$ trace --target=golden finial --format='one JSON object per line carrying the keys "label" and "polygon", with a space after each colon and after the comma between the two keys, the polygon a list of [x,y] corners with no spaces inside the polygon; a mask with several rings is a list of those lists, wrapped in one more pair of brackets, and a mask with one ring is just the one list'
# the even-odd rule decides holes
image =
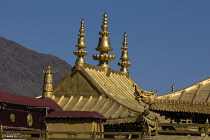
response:
{"label": "golden finial", "polygon": [[101,25],[101,27],[102,31],[98,33],[103,37],[101,37],[99,38],[99,42],[97,47],[96,50],[101,52],[100,53],[100,54],[93,55],[93,59],[95,60],[99,60],[99,65],[97,66],[100,66],[105,69],[109,69],[111,67],[107,64],[110,62],[107,62],[115,59],[115,55],[110,55],[109,56],[108,51],[112,51],[113,50],[110,44],[110,41],[108,37],[106,36],[110,34],[111,33],[107,31],[108,29],[108,21],[107,19],[108,15],[106,13],[102,16],[104,17],[103,20],[103,25]]}
{"label": "golden finial", "polygon": [[171,87],[171,92],[174,92],[175,90],[175,86],[173,84]]}
{"label": "golden finial", "polygon": [[79,36],[78,40],[78,44],[74,46],[78,47],[78,50],[73,52],[75,53],[74,54],[78,56],[78,57],[75,63],[76,65],[81,64],[85,64],[85,61],[84,56],[85,56],[89,53],[83,49],[87,47],[85,43],[85,40],[84,35],[85,37],[84,31],[85,33],[84,27],[84,23],[85,23],[83,19],[82,19],[80,28],[78,36]]}
{"label": "golden finial", "polygon": [[[106,13],[102,16],[104,17],[103,20],[102,24],[104,25],[101,25],[101,29],[104,31],[99,32],[100,35],[105,36],[109,35],[111,33],[107,31],[108,29],[108,24],[107,26],[108,22],[108,18],[107,20],[108,15]],[[110,45],[110,47],[111,47],[111,46]]]}
{"label": "golden finial", "polygon": [[126,61],[129,60],[128,53],[127,49],[128,49],[127,45],[128,45],[127,39],[127,35],[128,34],[124,33],[124,38],[122,43],[123,47],[120,48],[123,49],[122,54],[120,60],[121,58],[122,62],[119,62],[118,65],[122,67],[121,68],[120,71],[128,76],[129,76],[129,72],[127,67],[131,65],[131,63]]}
{"label": "golden finial", "polygon": [[53,84],[52,86],[53,80],[52,74],[56,72],[52,71],[51,72],[51,68],[48,64],[47,69],[48,70],[42,72],[45,73],[44,80],[43,89],[43,93],[42,97],[44,98],[49,97],[47,98],[52,98],[53,88]]}

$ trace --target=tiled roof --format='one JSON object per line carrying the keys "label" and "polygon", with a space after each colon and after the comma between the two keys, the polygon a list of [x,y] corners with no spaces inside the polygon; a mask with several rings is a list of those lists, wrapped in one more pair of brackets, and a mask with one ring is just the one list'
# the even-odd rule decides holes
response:
{"label": "tiled roof", "polygon": [[30,97],[19,95],[8,93],[0,91],[0,102],[8,103],[12,104],[16,104],[30,106],[43,107],[47,107],[51,109],[55,109],[58,110],[62,109],[56,102],[49,98],[38,99]]}
{"label": "tiled roof", "polygon": [[174,100],[186,101],[201,102],[210,102],[210,78],[208,78],[204,80],[190,86],[181,90],[176,91],[171,93],[165,94],[157,97],[157,99],[161,99]]}
{"label": "tiled roof", "polygon": [[106,117],[105,117],[99,113],[94,111],[69,111],[57,110],[52,112],[45,117],[50,118],[98,118],[106,120]]}
{"label": "tiled roof", "polygon": [[175,100],[157,100],[157,101],[150,105],[149,109],[154,111],[158,111],[175,112],[182,112],[191,113],[206,114],[210,114],[210,103],[202,102],[183,101]]}
{"label": "tiled roof", "polygon": [[84,69],[87,74],[94,79],[97,84],[96,86],[100,87],[101,91],[117,103],[118,103],[124,106],[137,112],[141,112],[141,111],[143,107],[135,100],[134,91],[135,93],[134,83],[135,85],[134,81],[133,81],[125,75],[118,73],[115,71],[111,71],[110,75],[108,76],[102,71],[97,71],[97,69],[93,69],[86,67]]}
{"label": "tiled roof", "polygon": [[206,114],[210,114],[210,105],[209,107],[210,101],[210,78],[208,78],[188,87],[181,90],[159,96],[156,99],[150,107],[151,110],[175,112],[184,112],[195,113]]}
{"label": "tiled roof", "polygon": [[[113,118],[133,116],[136,116],[144,111],[144,104],[139,104],[135,99],[134,92],[135,94],[135,89],[134,85],[136,84],[133,80],[120,72],[121,71],[110,70],[108,74],[99,68],[101,67],[85,64],[76,68],[75,67],[55,86],[52,99],[58,103],[64,110],[81,111],[96,111],[108,118],[110,117]],[[158,115],[151,111],[150,115],[156,116]],[[142,90],[139,86],[137,90]]]}

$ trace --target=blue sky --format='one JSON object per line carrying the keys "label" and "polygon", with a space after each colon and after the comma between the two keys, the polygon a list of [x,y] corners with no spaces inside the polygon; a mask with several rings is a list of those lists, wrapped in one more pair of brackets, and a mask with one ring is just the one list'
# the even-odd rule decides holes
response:
{"label": "blue sky", "polygon": [[116,54],[116,59],[110,62],[111,69],[118,70],[121,68],[116,64],[120,61],[123,34],[126,30],[128,37],[129,57],[132,64],[129,68],[130,72],[130,76],[139,86],[145,90],[158,90],[158,95],[164,94],[170,92],[172,83],[175,85],[175,91],[184,88],[209,77],[210,73],[210,1],[208,0],[134,0],[130,1],[124,0],[85,0],[76,1],[70,0],[0,0],[0,36],[16,42],[30,49],[35,51],[54,55],[64,60],[73,66],[76,59],[72,52],[78,48],[74,47],[77,43],[78,33],[82,17],[85,21],[86,45],[89,46],[85,49],[90,53],[85,58],[88,64],[96,65],[99,63],[91,58],[93,54],[99,54],[95,49],[98,43],[99,34],[104,12],[106,11],[108,15],[108,22],[110,34],[111,45],[114,50],[108,54]]}

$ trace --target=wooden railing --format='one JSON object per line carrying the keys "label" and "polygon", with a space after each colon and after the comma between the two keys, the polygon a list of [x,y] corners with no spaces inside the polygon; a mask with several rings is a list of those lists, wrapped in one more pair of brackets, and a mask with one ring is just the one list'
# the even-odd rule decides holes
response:
{"label": "wooden railing", "polygon": [[[89,132],[67,132],[53,131],[49,132],[45,131],[10,131],[4,130],[2,135],[1,136],[0,140],[7,139],[17,139],[34,140],[66,140],[71,138],[49,138],[54,134],[62,134],[67,136],[68,135],[73,135],[86,134],[90,136],[90,138],[73,138],[71,139],[86,140],[90,140],[105,139],[103,140],[110,139],[114,139],[112,138],[101,138],[105,135],[112,135],[116,137],[118,138],[116,139],[124,138],[127,134],[127,136],[131,135],[129,136],[135,135],[139,135],[140,138],[141,136],[141,132],[95,132],[97,131]],[[19,137],[7,137],[3,135],[9,133],[13,134],[16,133],[21,133],[21,136]],[[41,136],[39,137],[29,137],[25,136],[24,138],[24,135],[30,135],[33,134],[37,134]]]}
{"label": "wooden railing", "polygon": [[[155,131],[155,135],[164,134],[195,134],[199,135],[203,134],[207,136],[210,134],[208,130],[209,130],[210,126],[209,123],[201,124],[182,124],[166,123],[160,123],[158,124],[157,125]],[[167,129],[167,127],[176,128],[173,130]],[[185,128],[185,130],[178,130],[178,128]],[[166,130],[161,129],[165,126]],[[199,131],[198,127],[202,129]],[[192,130],[193,129],[195,130]]]}
{"label": "wooden railing", "polygon": [[[130,137],[134,135],[138,135],[140,138],[142,133],[140,132],[96,132],[95,130],[92,132],[68,132],[62,131],[64,132],[58,131],[52,131],[48,132],[48,130],[44,131],[13,131],[0,129],[0,140],[7,139],[16,139],[33,140],[65,140],[70,139],[69,137],[67,138],[68,135],[74,135],[85,134],[90,136],[90,138],[73,138],[71,139],[86,140],[90,140],[105,139],[103,140],[110,139],[114,139],[112,138],[102,138],[106,135],[112,136],[110,135],[112,135],[118,139],[123,138],[125,138],[125,136],[130,136]],[[54,134],[61,134],[66,136],[66,138],[51,138],[52,135],[56,135]],[[8,137],[7,133],[8,134],[21,134],[20,136],[16,135],[13,137]],[[38,137],[31,137],[32,134],[36,134],[40,136]]]}
{"label": "wooden railing", "polygon": [[[8,137],[8,134],[21,134],[20,137],[16,136],[15,135],[15,139],[37,140],[66,140],[71,138],[73,139],[88,140],[95,140],[99,139],[108,140],[111,138],[103,138],[103,137],[108,135],[117,138],[122,138],[122,139],[126,136],[132,139],[132,136],[135,135],[139,136],[140,138],[143,137],[141,132],[96,132],[95,130],[92,132],[68,132],[50,131],[49,133],[48,129],[45,131],[15,131],[3,130],[3,126],[0,126],[0,140],[7,139],[14,139],[14,137]],[[207,137],[210,133],[209,132],[210,125],[209,125],[208,121],[204,124],[184,124],[164,123],[156,123],[156,129],[152,132],[151,133],[152,136],[163,135],[161,134],[168,135],[203,135]],[[85,134],[89,136],[89,138],[78,138],[68,137],[69,136],[76,136],[80,134]],[[56,134],[61,134],[69,138],[52,138],[50,137]],[[39,137],[31,137],[32,134],[35,134]],[[166,128],[176,128],[172,130]],[[177,128],[185,128],[181,130]],[[164,127],[167,129],[162,129]],[[200,132],[199,130],[198,128],[200,128]]]}

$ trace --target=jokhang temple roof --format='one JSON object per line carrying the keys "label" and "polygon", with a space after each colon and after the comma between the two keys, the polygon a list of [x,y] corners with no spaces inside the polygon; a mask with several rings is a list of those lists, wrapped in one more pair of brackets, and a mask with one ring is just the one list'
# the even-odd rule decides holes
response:
{"label": "jokhang temple roof", "polygon": [[156,111],[154,110],[160,111],[179,112],[197,113],[202,114],[210,114],[210,78],[208,78],[188,87],[174,92],[163,95],[157,97],[153,104],[151,104],[150,109]]}
{"label": "jokhang temple roof", "polygon": [[79,111],[77,110],[86,111],[97,111],[107,117],[113,117],[111,118],[119,117],[120,114],[123,117],[130,115],[134,113],[139,113],[144,111],[144,109],[135,99],[134,94],[133,94],[135,90],[133,85],[135,84],[131,79],[120,73],[116,71],[111,71],[108,77],[103,71],[99,70],[97,66],[93,66],[85,64],[85,65],[81,66],[79,70],[75,70],[70,71],[60,83],[55,87],[54,92],[52,99],[56,101],[64,110],[72,110]]}
{"label": "jokhang temple roof", "polygon": [[[107,35],[109,35],[107,23],[107,14],[104,14],[104,19],[103,24],[101,27],[102,31],[99,33],[102,37],[99,38],[99,43],[96,49],[100,54],[93,55],[93,59],[99,60],[99,65],[97,66],[86,64],[84,57],[89,53],[83,49],[87,47],[85,44],[84,37],[84,21],[81,22],[81,24],[78,42],[79,43],[75,46],[79,49],[73,53],[78,56],[75,65],[70,72],[68,72],[64,78],[55,86],[52,95],[52,99],[60,106],[65,110],[78,111],[96,111],[102,114],[107,118],[117,118],[133,116],[138,116],[135,114],[141,114],[144,110],[144,104],[139,104],[134,95],[135,91],[135,87],[136,83],[129,77],[129,70],[126,68],[132,64],[126,60],[129,60],[128,55],[127,48],[127,36],[125,33],[124,36],[121,60],[123,61],[117,64],[122,67],[120,71],[111,70],[110,66],[108,65],[108,61],[114,60],[116,56],[107,53],[112,50]],[[150,115],[154,117],[159,115],[151,111]],[[137,87],[139,91],[143,91],[138,85]],[[153,92],[146,91],[145,92],[151,93]]]}

